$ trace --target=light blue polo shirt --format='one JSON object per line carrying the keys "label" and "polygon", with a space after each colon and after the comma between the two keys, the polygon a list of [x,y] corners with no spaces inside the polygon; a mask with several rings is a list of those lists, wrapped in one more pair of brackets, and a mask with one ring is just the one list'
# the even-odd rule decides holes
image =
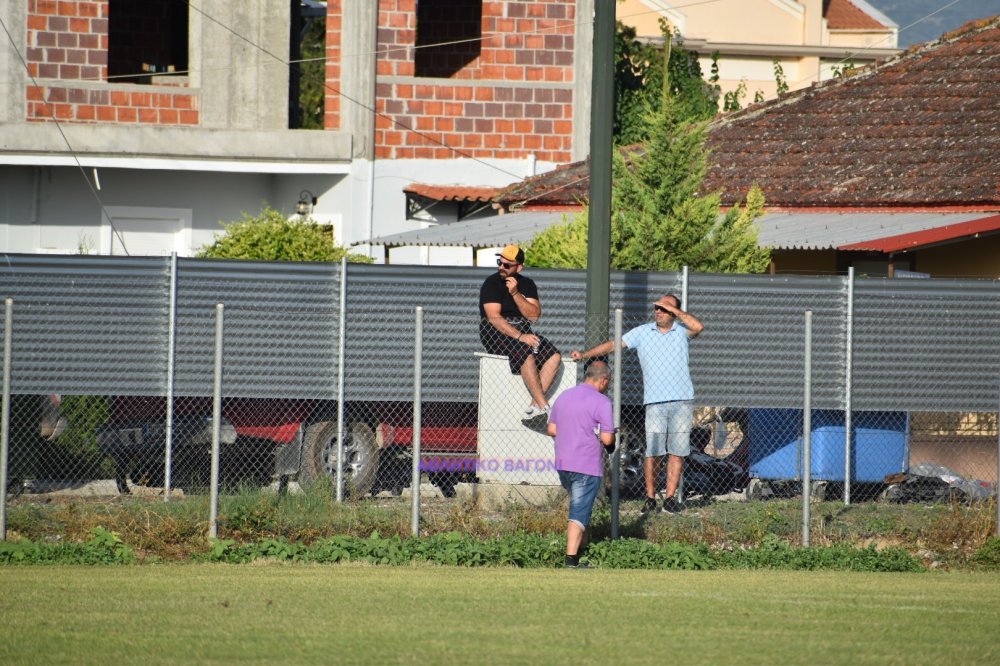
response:
{"label": "light blue polo shirt", "polygon": [[687,327],[675,320],[670,330],[666,332],[660,332],[653,321],[634,328],[623,335],[623,344],[637,352],[642,370],[644,386],[644,404],[649,404],[670,401],[694,399],[694,391],[689,368],[689,339]]}

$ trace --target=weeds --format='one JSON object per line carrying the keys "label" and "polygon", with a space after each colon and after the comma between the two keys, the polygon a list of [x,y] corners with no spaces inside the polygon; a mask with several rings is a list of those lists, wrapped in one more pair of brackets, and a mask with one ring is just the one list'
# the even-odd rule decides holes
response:
{"label": "weeds", "polygon": [[989,538],[986,542],[975,554],[972,559],[977,564],[986,569],[1000,570],[1000,536],[994,536]]}
{"label": "weeds", "polygon": [[[97,528],[109,531],[128,546],[138,561],[181,561],[222,548],[225,553],[251,543],[293,560],[295,548],[326,548],[332,553],[345,546],[336,539],[368,539],[377,534],[379,539],[408,541],[411,530],[410,504],[396,500],[370,500],[336,503],[328,489],[314,487],[301,494],[280,496],[249,489],[220,498],[218,543],[208,542],[208,498],[196,496],[173,499],[130,497],[97,503],[79,500],[34,502],[26,495],[11,502],[8,513],[9,538],[23,538],[37,544],[89,544]],[[903,547],[925,559],[952,567],[994,567],[1000,549],[990,537],[995,527],[995,503],[945,505],[857,503],[847,507],[836,501],[814,504],[812,538],[813,546],[867,548],[874,544],[881,548]],[[720,552],[749,552],[779,542],[795,548],[800,542],[801,503],[791,500],[694,505],[678,517],[655,514],[640,518],[634,502],[624,503],[618,531],[623,538],[645,542],[656,549],[693,548],[685,557],[705,546]],[[510,501],[495,512],[483,510],[472,501],[426,500],[421,513],[421,543],[439,543],[442,553],[420,556],[431,561],[470,560],[486,557],[479,546],[463,545],[468,552],[458,557],[453,540],[506,543],[499,560],[510,562],[534,561],[523,552],[545,553],[565,534],[567,509],[564,495],[537,507]],[[596,504],[588,537],[593,549],[611,564],[623,556],[610,544],[611,518],[610,503],[604,498]]]}

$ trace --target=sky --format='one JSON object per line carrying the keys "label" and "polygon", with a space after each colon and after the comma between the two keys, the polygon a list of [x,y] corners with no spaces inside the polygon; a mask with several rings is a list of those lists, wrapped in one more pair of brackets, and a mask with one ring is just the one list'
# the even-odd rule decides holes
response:
{"label": "sky", "polygon": [[[984,18],[1000,14],[1000,0],[912,0],[867,0],[867,2],[899,25],[899,47],[904,48],[914,44],[937,39],[943,34],[959,27],[970,20]],[[910,27],[906,27],[925,17],[929,17]],[[930,17],[927,16],[939,9],[942,10]]]}

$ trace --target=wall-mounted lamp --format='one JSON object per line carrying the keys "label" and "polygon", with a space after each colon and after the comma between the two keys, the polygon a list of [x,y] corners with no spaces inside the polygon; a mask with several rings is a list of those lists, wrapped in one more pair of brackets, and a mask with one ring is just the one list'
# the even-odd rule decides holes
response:
{"label": "wall-mounted lamp", "polygon": [[317,197],[307,190],[300,191],[300,196],[295,209],[297,214],[301,216],[306,216],[311,213],[318,200]]}

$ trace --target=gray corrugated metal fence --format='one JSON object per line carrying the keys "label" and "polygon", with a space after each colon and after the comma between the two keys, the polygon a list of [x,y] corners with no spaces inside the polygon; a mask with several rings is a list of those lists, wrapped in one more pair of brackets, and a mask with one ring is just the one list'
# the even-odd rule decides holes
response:
{"label": "gray corrugated metal fence", "polygon": [[[165,395],[170,259],[8,254],[0,261],[0,297],[14,298],[14,393]],[[213,305],[225,302],[227,314],[226,395],[333,399],[336,392],[340,266],[336,265],[184,259],[177,262],[176,395],[211,395]],[[918,280],[859,278],[855,283],[853,409],[866,410],[994,411],[1000,370],[1000,285],[992,280]],[[842,276],[812,277],[690,274],[688,309],[703,320],[707,331],[692,347],[692,366],[700,404],[781,407],[801,407],[802,311],[814,311],[814,408],[840,408],[844,401],[848,279]],[[348,264],[347,272],[346,367],[348,400],[410,400],[413,308],[419,304],[425,311],[425,356],[437,365],[428,369],[422,395],[426,401],[476,401],[478,288],[491,269]],[[585,271],[526,269],[539,285],[544,312],[537,329],[566,352],[584,344]],[[680,273],[612,273],[611,308],[624,308],[626,329],[648,319],[649,300],[666,291],[681,292]],[[633,355],[625,355],[625,375],[638,373]]]}

